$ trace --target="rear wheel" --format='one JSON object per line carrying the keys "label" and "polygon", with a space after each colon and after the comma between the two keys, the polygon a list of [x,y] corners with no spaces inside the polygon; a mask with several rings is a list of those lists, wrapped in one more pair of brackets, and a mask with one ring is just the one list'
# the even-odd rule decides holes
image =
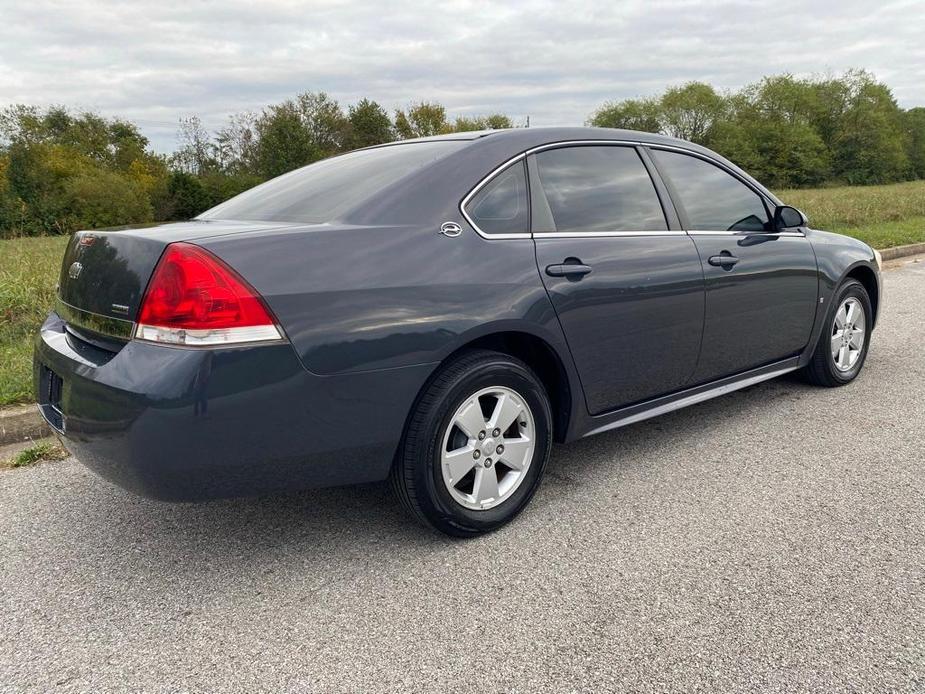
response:
{"label": "rear wheel", "polygon": [[548,397],[540,381],[525,363],[508,355],[482,350],[468,352],[441,368],[425,390],[413,412],[392,472],[392,483],[402,504],[417,519],[451,535],[470,536],[493,530],[514,518],[531,499],[540,482],[551,448],[551,411]]}
{"label": "rear wheel", "polygon": [[863,285],[856,280],[848,279],[836,292],[833,302],[834,310],[829,315],[811,362],[804,370],[809,381],[819,386],[836,387],[850,383],[860,372],[866,359],[873,320],[873,313],[869,297]]}

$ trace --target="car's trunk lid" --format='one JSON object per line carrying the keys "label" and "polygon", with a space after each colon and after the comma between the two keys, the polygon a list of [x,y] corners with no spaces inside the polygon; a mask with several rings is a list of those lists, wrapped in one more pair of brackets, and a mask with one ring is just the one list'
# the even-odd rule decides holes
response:
{"label": "car's trunk lid", "polygon": [[65,252],[59,280],[57,310],[71,327],[99,335],[121,339],[129,339],[149,279],[166,246],[175,241],[188,241],[235,233],[280,227],[279,223],[263,224],[256,222],[195,222],[129,227],[116,230],[83,231],[73,234]]}

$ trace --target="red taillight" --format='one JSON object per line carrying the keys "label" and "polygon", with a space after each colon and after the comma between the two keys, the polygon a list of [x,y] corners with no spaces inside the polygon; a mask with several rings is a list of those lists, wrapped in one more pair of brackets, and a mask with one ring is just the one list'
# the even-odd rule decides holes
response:
{"label": "red taillight", "polygon": [[282,339],[272,316],[254,289],[234,271],[206,250],[191,244],[175,243],[169,245],[158,263],[143,298],[137,322],[136,337],[147,340],[189,345],[207,345]]}

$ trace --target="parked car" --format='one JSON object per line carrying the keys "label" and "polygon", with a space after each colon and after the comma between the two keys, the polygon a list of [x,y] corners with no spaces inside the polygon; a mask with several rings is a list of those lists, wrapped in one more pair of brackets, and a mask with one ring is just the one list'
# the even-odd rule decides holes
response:
{"label": "parked car", "polygon": [[35,347],[35,387],[40,409],[74,455],[102,476],[138,493],[162,499],[186,500],[390,479],[410,514],[446,533],[467,536],[495,529],[519,513],[537,490],[554,441],[568,442],[642,420],[800,369],[818,386],[850,383],[862,369],[882,298],[879,254],[858,240],[809,228],[806,218],[730,162],[703,147],[659,135],[609,129],[560,128],[464,133],[366,148],[316,163],[262,184],[184,223],[76,233],[65,253],[56,305],[41,329]]}

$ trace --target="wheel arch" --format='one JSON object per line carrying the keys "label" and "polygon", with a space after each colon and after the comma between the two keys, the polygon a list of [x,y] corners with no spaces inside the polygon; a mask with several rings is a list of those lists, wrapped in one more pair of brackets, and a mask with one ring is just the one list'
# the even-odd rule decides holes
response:
{"label": "wheel arch", "polygon": [[553,430],[554,440],[558,442],[564,441],[570,424],[572,411],[572,396],[568,371],[559,354],[546,340],[531,333],[518,331],[506,331],[487,334],[474,339],[455,350],[447,359],[451,359],[462,352],[474,349],[486,349],[508,354],[526,363],[532,369],[543,384],[549,397],[553,416]]}
{"label": "wheel arch", "polygon": [[854,279],[860,282],[868,293],[873,311],[872,322],[875,326],[878,315],[880,298],[880,289],[878,279],[875,271],[866,264],[860,263],[851,268],[845,275],[839,285],[847,279]]}
{"label": "wheel arch", "polygon": [[433,379],[445,364],[449,363],[465,352],[477,349],[485,349],[510,355],[526,363],[537,375],[549,395],[553,419],[553,437],[556,442],[562,442],[567,439],[570,427],[573,422],[575,401],[580,399],[580,393],[573,392],[573,388],[580,387],[576,375],[570,373],[569,368],[563,357],[547,339],[528,331],[513,329],[504,329],[472,336],[459,344],[436,364],[430,376],[422,385],[407,418],[405,427],[422,395],[426,391]]}

